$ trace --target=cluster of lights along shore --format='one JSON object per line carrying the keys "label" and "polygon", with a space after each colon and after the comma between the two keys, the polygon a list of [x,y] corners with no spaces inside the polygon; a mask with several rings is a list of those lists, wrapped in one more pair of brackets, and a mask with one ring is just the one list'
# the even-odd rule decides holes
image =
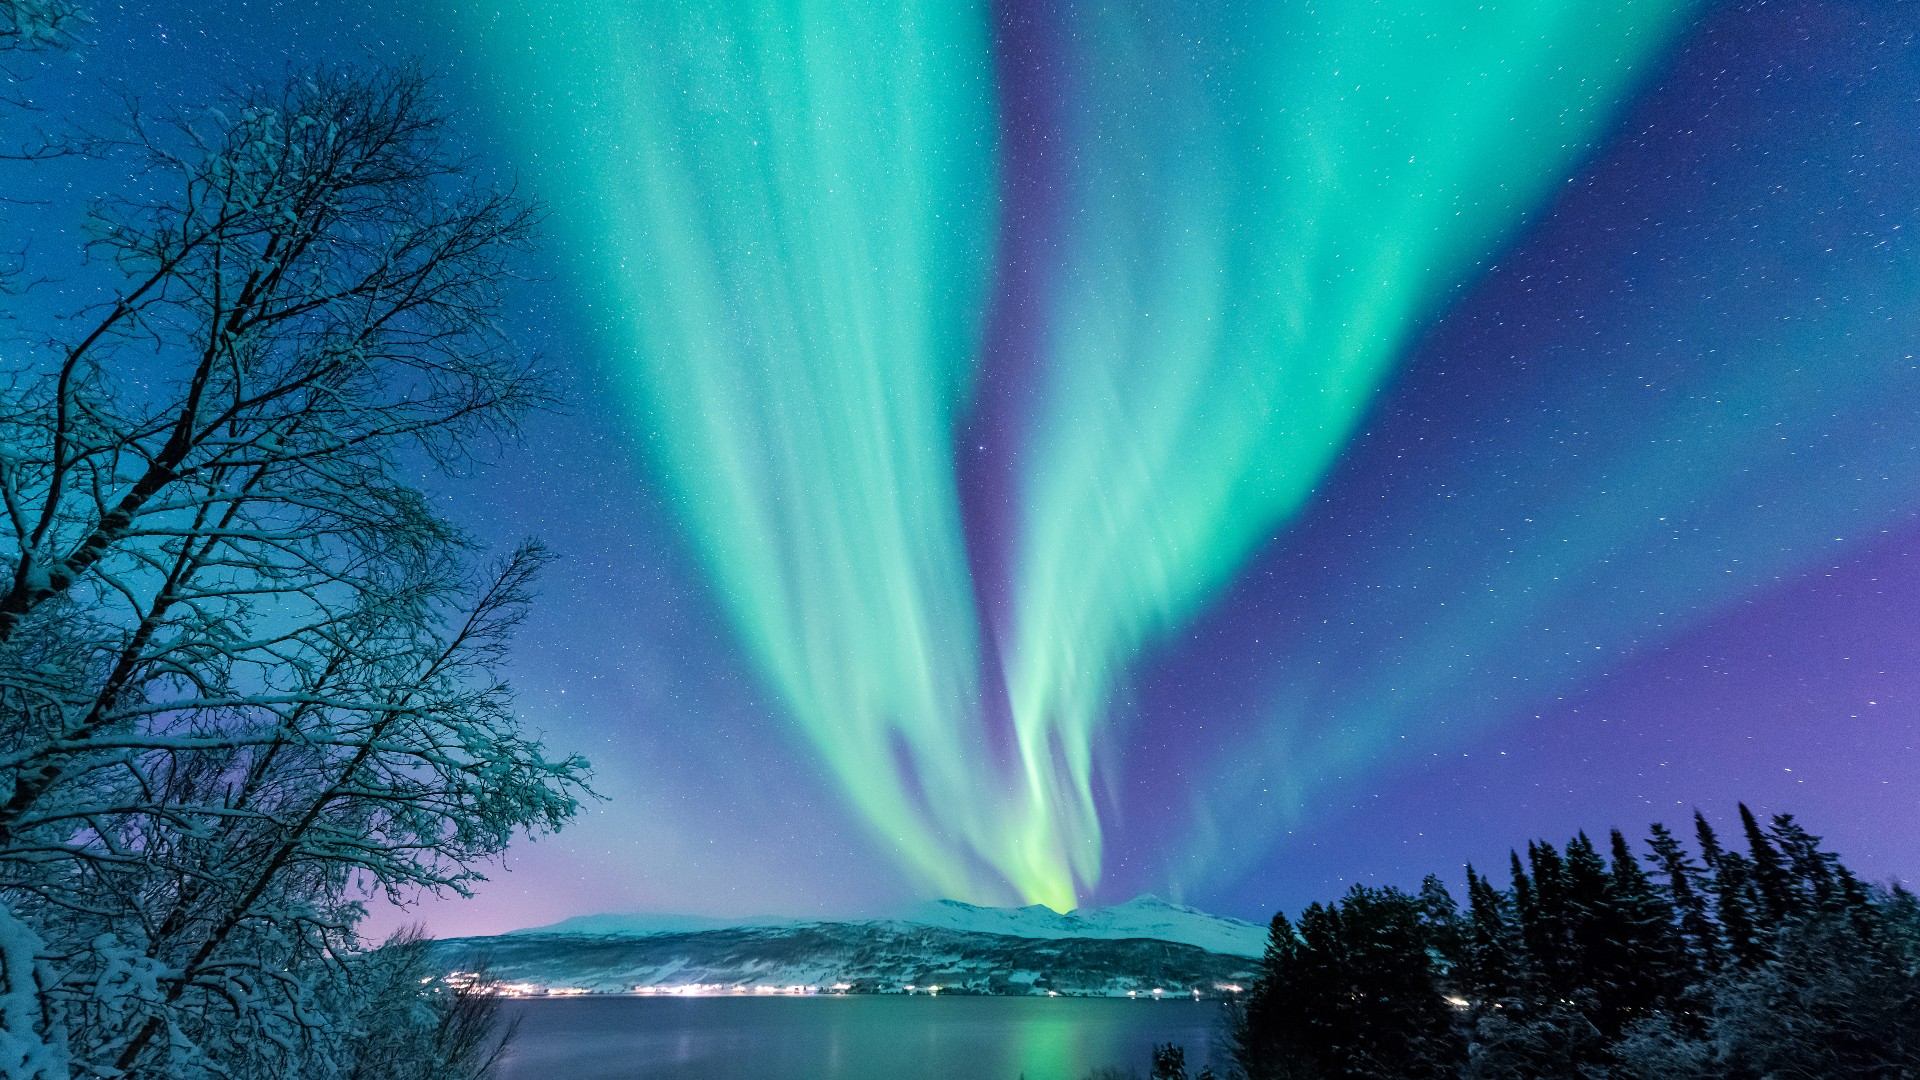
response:
{"label": "cluster of lights along shore", "polygon": [[[506,998],[559,998],[592,996],[755,997],[846,995],[857,991],[853,983],[769,985],[702,983],[639,985],[620,991],[604,991],[579,987],[551,986],[535,982],[490,979],[478,972],[451,971],[441,981],[452,990],[477,989],[491,995]],[[1185,996],[1197,1001],[1209,998],[1230,998],[1245,991],[1243,985],[1232,983],[1213,983],[1208,988],[1194,987],[1174,989],[1158,986],[1120,990],[1104,993],[1085,992],[1066,994],[1050,989],[1027,996],[1125,998],[1139,1000],[1159,1000]],[[870,988],[859,991],[864,994],[894,994],[936,997],[955,988],[931,984],[907,984],[892,988]]]}

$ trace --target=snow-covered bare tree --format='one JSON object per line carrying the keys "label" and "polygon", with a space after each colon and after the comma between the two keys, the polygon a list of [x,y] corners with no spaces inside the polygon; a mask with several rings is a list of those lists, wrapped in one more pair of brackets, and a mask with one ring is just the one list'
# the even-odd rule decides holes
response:
{"label": "snow-covered bare tree", "polygon": [[138,114],[119,152],[142,170],[137,197],[106,198],[92,208],[95,255],[117,275],[118,289],[72,320],[42,363],[7,371],[0,396],[0,907],[5,1039],[86,1072],[118,1076],[322,1076],[351,1070],[352,984],[366,969],[354,930],[367,894],[465,889],[517,831],[555,829],[574,812],[586,773],[578,758],[551,760],[515,720],[500,661],[545,555],[530,543],[484,573],[468,538],[433,512],[407,476],[457,463],[546,399],[538,374],[493,324],[534,215],[511,194],[474,185],[442,141],[429,84],[414,72],[315,71],[195,115],[158,121]]}
{"label": "snow-covered bare tree", "polygon": [[59,48],[70,45],[79,26],[85,21],[80,5],[69,0],[0,0],[0,53]]}
{"label": "snow-covered bare tree", "polygon": [[[77,34],[88,21],[82,7],[73,0],[0,0],[0,119],[36,111],[25,89],[31,65],[25,60],[33,55],[71,49],[77,42]],[[35,159],[77,151],[81,144],[64,137],[50,137],[41,131],[35,139],[21,146],[0,146],[0,158]],[[9,132],[9,126],[0,125],[0,132]]]}

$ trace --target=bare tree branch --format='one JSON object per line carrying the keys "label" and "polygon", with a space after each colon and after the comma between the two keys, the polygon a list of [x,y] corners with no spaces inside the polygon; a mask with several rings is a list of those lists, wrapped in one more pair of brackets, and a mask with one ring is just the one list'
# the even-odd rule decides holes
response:
{"label": "bare tree branch", "polygon": [[[547,554],[530,543],[482,575],[471,542],[402,477],[421,466],[448,468],[512,435],[519,418],[550,400],[542,373],[494,329],[502,298],[537,214],[511,193],[479,187],[447,151],[426,81],[405,69],[371,74],[316,70],[201,112],[158,118],[136,111],[117,152],[141,169],[140,197],[106,196],[92,208],[94,251],[123,278],[113,300],[86,312],[40,376],[12,375],[0,391],[0,716],[0,907],[41,935],[50,994],[77,1065],[120,1077],[161,1077],[243,1059],[256,1074],[312,1074],[317,1055],[342,1053],[334,1029],[368,960],[354,932],[367,896],[466,891],[516,833],[560,828],[587,793],[585,762],[548,754],[519,724],[499,668]],[[435,1052],[483,1063],[471,1028]],[[446,1017],[472,1013],[448,997]]]}

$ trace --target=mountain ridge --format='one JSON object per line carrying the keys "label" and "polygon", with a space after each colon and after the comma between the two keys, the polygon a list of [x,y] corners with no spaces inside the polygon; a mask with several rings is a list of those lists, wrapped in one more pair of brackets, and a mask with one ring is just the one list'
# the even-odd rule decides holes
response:
{"label": "mountain ridge", "polygon": [[1167,901],[1152,894],[1142,894],[1122,903],[1103,907],[1082,907],[1063,913],[1039,904],[1014,907],[979,905],[952,899],[924,901],[887,916],[836,918],[796,916],[752,916],[734,919],[671,913],[600,913],[575,916],[550,924],[507,931],[498,937],[553,936],[642,937],[739,929],[886,923],[928,926],[956,931],[1048,940],[1069,937],[1109,940],[1136,938],[1186,944],[1226,955],[1258,957],[1265,947],[1266,927]]}
{"label": "mountain ridge", "polygon": [[535,996],[558,993],[887,993],[940,991],[961,994],[1135,996],[1236,994],[1250,978],[1265,938],[1265,928],[1143,895],[1123,904],[1060,913],[1045,907],[995,908],[948,900],[921,903],[890,917],[836,920],[767,917],[731,920],[675,915],[592,915],[490,937],[442,940],[433,946],[444,967],[471,972],[481,968],[506,992]]}

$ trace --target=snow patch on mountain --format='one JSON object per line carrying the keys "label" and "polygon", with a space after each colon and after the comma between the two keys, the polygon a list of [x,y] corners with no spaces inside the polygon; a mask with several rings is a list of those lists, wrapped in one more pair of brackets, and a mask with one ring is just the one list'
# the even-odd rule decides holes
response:
{"label": "snow patch on mountain", "polygon": [[571,917],[552,924],[513,930],[502,936],[549,935],[639,937],[670,934],[682,934],[718,930],[791,926],[808,920],[784,917],[727,918],[676,914],[592,914]]}
{"label": "snow patch on mountain", "polygon": [[899,921],[960,931],[1039,939],[1079,938],[1104,940],[1147,939],[1186,944],[1221,955],[1259,957],[1263,951],[1268,930],[1253,923],[1210,914],[1146,894],[1122,904],[1101,908],[1082,908],[1063,914],[1042,905],[1013,908],[984,907],[953,900],[941,900],[920,905],[899,916]]}

